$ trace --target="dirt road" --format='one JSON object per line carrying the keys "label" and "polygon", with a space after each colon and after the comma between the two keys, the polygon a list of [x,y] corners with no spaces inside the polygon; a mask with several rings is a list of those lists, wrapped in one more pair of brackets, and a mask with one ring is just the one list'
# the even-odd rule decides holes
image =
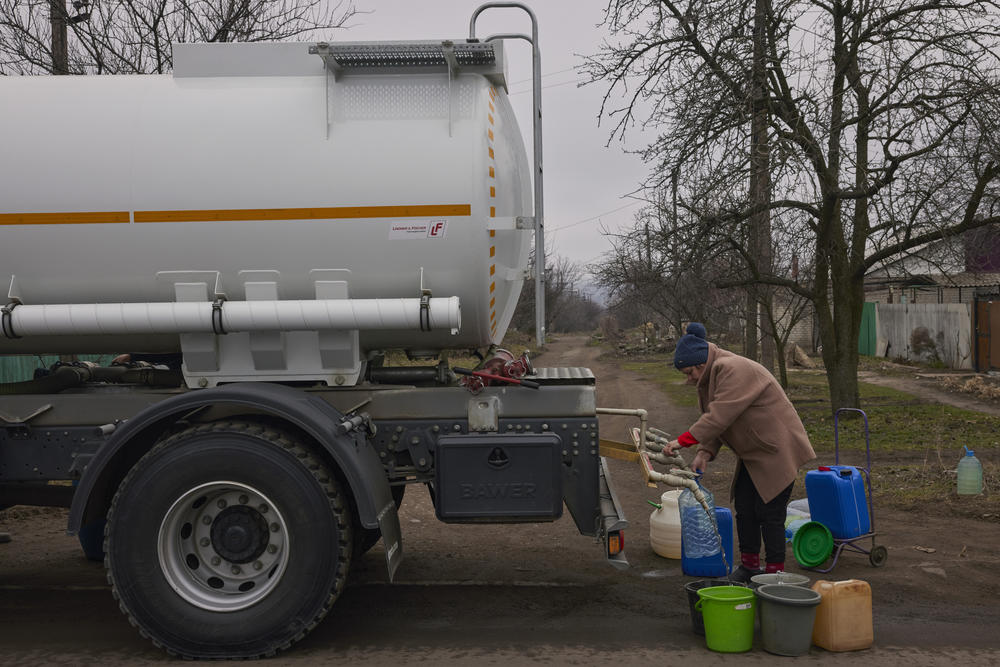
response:
{"label": "dirt road", "polygon": [[[648,500],[656,500],[664,489],[646,488],[635,465],[612,460],[613,478],[631,525],[626,543],[631,569],[616,572],[602,561],[600,545],[578,534],[568,515],[554,523],[516,526],[457,526],[438,523],[423,487],[408,490],[401,512],[406,556],[393,584],[386,580],[380,544],[356,563],[347,589],[328,617],[304,640],[268,664],[601,664],[634,665],[654,663],[725,664],[741,661],[769,664],[778,659],[756,647],[751,654],[730,656],[711,653],[692,631],[680,563],[654,555],[648,544]],[[863,578],[873,586],[876,647],[856,654],[833,654],[813,647],[809,661],[904,665],[1000,664],[1000,576],[1000,533],[995,524],[901,512],[879,512],[875,498],[879,542],[889,547],[888,565],[876,570],[860,555],[844,555],[832,573],[811,578]],[[100,565],[84,560],[74,539],[65,536],[64,511],[14,508],[0,514],[0,531],[10,531],[15,541],[0,545],[0,658],[4,664],[138,664],[171,662],[170,658],[140,637],[118,611]],[[649,409],[653,423],[666,430],[680,433],[694,418],[693,409],[672,409],[657,388],[597,358],[598,349],[585,347],[583,337],[565,337],[553,344],[537,365],[591,366],[598,378],[599,406]],[[705,478],[721,504],[725,502],[733,458],[724,452]],[[622,418],[601,419],[602,436],[624,440],[628,423]],[[789,554],[789,571],[800,571]]]}

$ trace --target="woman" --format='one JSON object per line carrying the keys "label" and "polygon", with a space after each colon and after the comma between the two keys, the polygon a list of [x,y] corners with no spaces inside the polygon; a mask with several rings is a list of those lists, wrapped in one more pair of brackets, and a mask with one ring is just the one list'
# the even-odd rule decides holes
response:
{"label": "woman", "polygon": [[687,384],[696,386],[702,415],[690,429],[664,447],[664,453],[673,454],[678,447],[699,446],[691,467],[703,472],[724,443],[739,457],[731,489],[731,497],[735,511],[741,563],[731,578],[744,581],[761,572],[759,555],[762,536],[765,550],[765,572],[784,571],[785,551],[784,524],[788,503],[799,467],[816,457],[798,414],[773,375],[756,362],[724,350],[706,341],[705,327],[699,323],[691,323],[675,349],[674,366],[687,376]]}

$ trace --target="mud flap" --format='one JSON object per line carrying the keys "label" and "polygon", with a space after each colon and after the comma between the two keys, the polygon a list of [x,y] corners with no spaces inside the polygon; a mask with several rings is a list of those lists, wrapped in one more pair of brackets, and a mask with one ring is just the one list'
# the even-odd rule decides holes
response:
{"label": "mud flap", "polygon": [[600,503],[601,514],[599,530],[601,539],[604,546],[609,564],[618,569],[626,569],[629,565],[623,549],[617,549],[614,554],[609,543],[617,538],[619,546],[623,537],[623,531],[629,526],[612,485],[611,478],[606,465],[606,459],[601,456],[599,465]]}
{"label": "mud flap", "polygon": [[402,550],[401,529],[396,506],[394,501],[390,501],[379,513],[377,518],[385,550],[385,560],[390,582],[392,582],[396,571],[402,560]]}

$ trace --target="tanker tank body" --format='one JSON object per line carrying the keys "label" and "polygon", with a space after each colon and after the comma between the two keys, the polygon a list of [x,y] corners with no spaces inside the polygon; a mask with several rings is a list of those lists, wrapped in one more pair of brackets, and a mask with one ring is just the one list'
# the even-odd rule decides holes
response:
{"label": "tanker tank body", "polygon": [[[433,351],[451,348],[480,348],[503,339],[526,274],[532,231],[518,228],[517,218],[532,215],[528,159],[506,92],[501,43],[488,46],[495,60],[442,71],[410,64],[405,58],[366,60],[366,45],[334,43],[335,56],[324,58],[307,44],[175,44],[175,73],[161,76],[1,77],[0,90],[6,112],[0,142],[5,147],[0,176],[0,280],[10,286],[6,303],[20,303],[5,318],[0,354],[49,353],[184,352],[189,371],[229,364],[228,371],[195,373],[215,382],[254,378],[331,380],[336,374],[355,380],[366,350],[389,348]],[[283,301],[301,302],[340,299],[371,310],[349,309],[347,324],[325,311],[320,318],[331,329],[358,333],[327,348],[356,347],[332,367],[309,321],[270,314]],[[206,361],[203,351],[223,329],[222,350]],[[265,342],[270,332],[251,333],[270,326],[283,330],[284,343]],[[177,301],[200,301],[198,315],[178,311]],[[242,301],[253,307],[242,320],[230,315]],[[272,351],[283,344],[286,369]],[[221,302],[222,317],[213,317],[211,302]],[[128,304],[109,316],[109,304]],[[310,356],[294,350],[319,346]],[[175,324],[189,315],[197,324]]]}
{"label": "tanker tank body", "polygon": [[[67,532],[78,536],[89,559],[103,560],[114,597],[134,627],[169,653],[188,658],[259,658],[286,649],[320,622],[343,591],[352,563],[379,541],[390,581],[404,557],[398,507],[408,485],[428,485],[436,519],[454,524],[556,522],[567,509],[580,534],[599,538],[609,564],[624,568],[624,518],[603,459],[594,376],[587,368],[537,368],[501,349],[472,370],[437,366],[383,367],[378,350],[396,347],[421,352],[485,347],[502,341],[521,289],[533,236],[542,234],[540,64],[535,16],[521,3],[484,4],[472,16],[469,40],[314,44],[193,44],[176,46],[171,76],[0,77],[0,147],[0,277],[9,291],[0,304],[0,354],[182,352],[182,368],[55,366],[29,381],[0,384],[0,504],[69,506]],[[533,44],[534,145],[530,168],[506,93],[502,45],[514,37]],[[475,39],[475,19],[489,7],[520,7],[532,17],[532,34]]]}

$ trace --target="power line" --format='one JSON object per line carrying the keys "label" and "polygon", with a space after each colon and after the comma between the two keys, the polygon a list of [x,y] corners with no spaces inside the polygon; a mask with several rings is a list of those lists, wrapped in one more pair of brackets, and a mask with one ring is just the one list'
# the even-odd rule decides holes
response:
{"label": "power line", "polygon": [[[572,71],[577,71],[577,67],[571,67],[566,69],[565,69],[547,73],[541,75],[542,78],[544,78],[558,74],[564,73]],[[531,78],[530,78],[517,81],[511,82],[510,85],[516,85],[521,83],[530,82],[534,80]]]}
{"label": "power line", "polygon": [[547,231],[554,232],[573,227],[598,219],[602,217],[645,202],[641,200],[636,200],[615,209],[601,213],[592,217],[558,227],[547,229]]}
{"label": "power line", "polygon": [[[582,85],[581,82],[573,80],[575,81],[570,81],[547,85],[541,87],[542,90],[573,84],[578,86]],[[511,92],[508,96],[513,96],[515,95],[528,93],[532,92],[532,89],[525,89],[527,90]]]}

